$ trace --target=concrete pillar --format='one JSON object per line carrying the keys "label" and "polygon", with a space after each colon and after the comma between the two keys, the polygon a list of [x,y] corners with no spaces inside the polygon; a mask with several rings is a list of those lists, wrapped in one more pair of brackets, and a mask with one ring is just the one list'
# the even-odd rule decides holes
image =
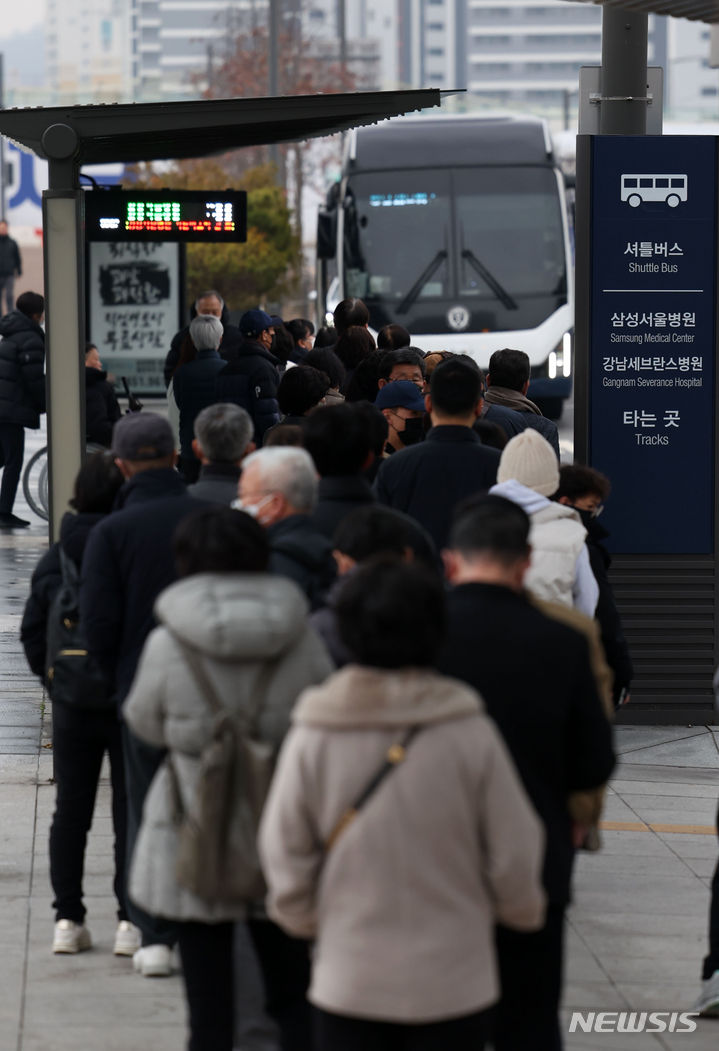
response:
{"label": "concrete pillar", "polygon": [[46,310],[46,392],[49,476],[50,541],[58,539],[60,523],[73,491],[74,481],[84,456],[85,436],[84,359],[82,352],[85,335],[84,282],[84,213],[82,192],[78,186],[74,159],[78,145],[77,134],[68,125],[53,125],[43,134],[43,148],[49,160],[49,189],[43,193],[44,275]]}

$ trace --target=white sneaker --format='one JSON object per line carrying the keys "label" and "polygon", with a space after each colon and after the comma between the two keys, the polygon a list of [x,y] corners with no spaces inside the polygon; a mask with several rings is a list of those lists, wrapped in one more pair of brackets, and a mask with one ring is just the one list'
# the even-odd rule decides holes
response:
{"label": "white sneaker", "polygon": [[141,940],[139,931],[133,924],[126,920],[123,920],[118,923],[113,950],[114,954],[120,956],[133,956],[139,950]]}
{"label": "white sneaker", "polygon": [[55,923],[52,951],[57,954],[74,954],[92,948],[90,933],[84,925],[65,919],[61,919]]}
{"label": "white sneaker", "polygon": [[703,981],[702,986],[702,992],[693,1009],[696,1012],[705,1017],[715,1017],[719,1016],[719,970],[716,970],[711,978]]}
{"label": "white sneaker", "polygon": [[169,946],[162,944],[155,944],[142,947],[134,953],[133,958],[134,969],[144,977],[165,977],[172,974],[172,963],[173,955],[172,950]]}

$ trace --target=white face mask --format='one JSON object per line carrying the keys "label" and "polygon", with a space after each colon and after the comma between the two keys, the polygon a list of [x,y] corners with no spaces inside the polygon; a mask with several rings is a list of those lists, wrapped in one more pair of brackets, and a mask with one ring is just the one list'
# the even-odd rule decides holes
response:
{"label": "white face mask", "polygon": [[259,514],[264,506],[272,499],[272,494],[268,494],[254,504],[245,504],[239,497],[230,504],[231,508],[245,513],[258,520]]}

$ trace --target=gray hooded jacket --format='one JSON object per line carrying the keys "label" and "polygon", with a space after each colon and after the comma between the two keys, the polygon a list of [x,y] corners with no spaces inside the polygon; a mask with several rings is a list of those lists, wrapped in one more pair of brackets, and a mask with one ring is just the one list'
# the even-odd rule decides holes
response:
{"label": "gray hooded jacket", "polygon": [[[252,735],[278,748],[289,726],[290,712],[299,693],[306,687],[322,682],[333,668],[323,645],[307,624],[307,601],[291,581],[266,574],[200,574],[177,582],[165,590],[156,601],[155,613],[160,625],[149,636],[123,714],[132,732],[148,744],[169,749],[180,783],[184,806],[190,805],[196,790],[200,754],[211,736],[213,717],[182,656],[181,640],[202,653],[207,673],[227,709],[238,715],[249,714],[256,682],[269,661],[272,665]],[[152,914],[185,921],[215,922],[242,917],[242,907],[220,902],[210,906],[178,885],[175,878],[177,840],[169,782],[164,765],[158,772],[148,794],[130,874],[129,893],[134,901]]]}

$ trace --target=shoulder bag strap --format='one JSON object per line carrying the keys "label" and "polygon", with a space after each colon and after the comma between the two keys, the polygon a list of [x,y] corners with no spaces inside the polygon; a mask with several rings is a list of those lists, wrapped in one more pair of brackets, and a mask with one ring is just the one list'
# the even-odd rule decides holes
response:
{"label": "shoulder bag strap", "polygon": [[190,671],[201,694],[214,714],[218,715],[226,711],[210,678],[197,651],[191,648],[174,635],[175,640],[180,648],[184,660]]}
{"label": "shoulder bag strap", "polygon": [[384,761],[356,798],[354,802],[343,814],[333,828],[325,843],[325,851],[329,852],[345,830],[356,817],[391,771],[405,761],[408,746],[421,727],[415,726],[408,729],[399,742],[393,743],[386,752]]}
{"label": "shoulder bag strap", "polygon": [[62,581],[64,586],[77,586],[79,583],[79,572],[77,567],[73,560],[67,554],[58,542],[58,553],[61,570]]}

